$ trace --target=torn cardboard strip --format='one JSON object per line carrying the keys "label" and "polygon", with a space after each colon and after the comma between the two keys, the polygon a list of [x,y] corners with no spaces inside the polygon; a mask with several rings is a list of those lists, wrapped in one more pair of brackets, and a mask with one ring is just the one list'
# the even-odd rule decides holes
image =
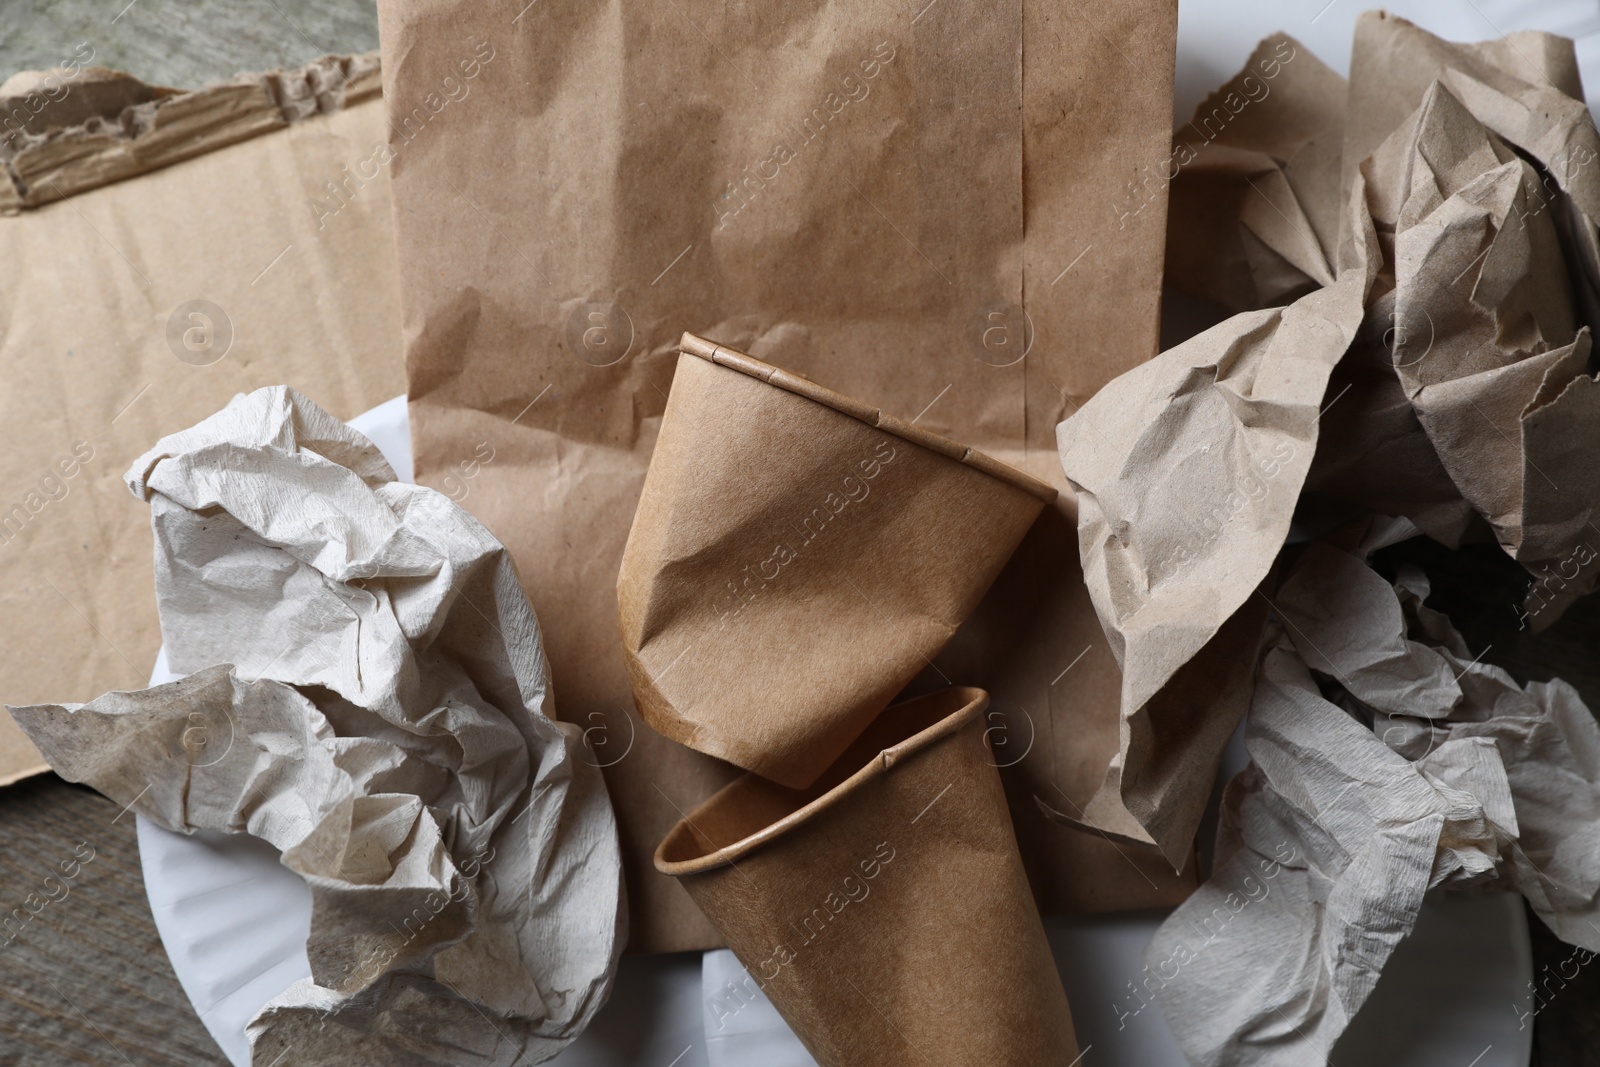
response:
{"label": "torn cardboard strip", "polygon": [[399,483],[376,447],[292,390],[278,386],[239,397],[215,416],[161,441],[127,472],[128,487],[149,502],[157,547],[156,591],[169,664],[188,678],[137,693],[111,692],[89,703],[11,709],[63,777],[88,784],[168,830],[245,832],[271,843],[311,888],[310,976],[274,997],[249,1026],[254,1061],[271,1062],[292,1052],[295,1063],[509,1064],[547,1060],[578,1035],[605,1001],[625,936],[616,832],[608,799],[578,727],[555,722],[539,630],[504,550],[471,516],[433,490]]}
{"label": "torn cardboard strip", "polygon": [[328,114],[378,95],[382,87],[377,56],[369,55],[327,56],[299,70],[244,74],[226,83],[188,92],[148,85],[124,73],[72,64],[50,71],[12,77],[0,90],[0,160],[8,181],[0,185],[0,213],[13,213],[177,163],[279,129],[313,115]]}

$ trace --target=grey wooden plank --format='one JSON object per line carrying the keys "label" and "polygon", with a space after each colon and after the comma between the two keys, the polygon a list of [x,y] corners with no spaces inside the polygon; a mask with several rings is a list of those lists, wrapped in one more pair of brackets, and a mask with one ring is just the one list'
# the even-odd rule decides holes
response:
{"label": "grey wooden plank", "polygon": [[165,1067],[172,1064],[227,1067],[225,1059],[199,1021],[177,981],[157,935],[144,892],[132,815],[95,793],[48,775],[9,787],[0,796],[0,918],[5,920],[0,939],[0,1067],[63,1067],[86,1064]]}

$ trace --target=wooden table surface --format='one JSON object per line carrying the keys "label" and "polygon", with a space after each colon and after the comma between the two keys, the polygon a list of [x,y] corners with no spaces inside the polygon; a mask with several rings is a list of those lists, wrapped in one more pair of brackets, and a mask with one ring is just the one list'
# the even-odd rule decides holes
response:
{"label": "wooden table surface", "polygon": [[[156,934],[143,887],[132,816],[93,792],[48,775],[0,790],[0,909],[31,915],[26,924],[0,935],[0,1067],[226,1065],[185,997]],[[189,88],[242,71],[303,64],[325,52],[366,51],[377,47],[376,13],[365,0],[137,0],[123,8],[121,0],[10,0],[0,27],[0,78],[14,70],[49,67],[89,40],[98,64],[124,69],[152,82]],[[1433,605],[1451,613],[1474,651],[1525,680],[1561,675],[1576,685],[1593,708],[1600,708],[1600,666],[1593,653],[1600,635],[1600,597],[1578,604],[1549,632],[1536,636],[1517,628],[1514,607],[1525,581],[1514,564],[1490,549],[1455,553],[1420,543],[1389,550],[1390,562],[1406,557],[1424,565],[1436,582]],[[1535,1067],[1600,1066],[1600,966],[1587,966],[1553,996],[1535,1021]],[[1530,915],[1536,973],[1556,968],[1572,954]],[[60,883],[43,881],[64,862],[77,872],[63,896]],[[34,914],[24,906],[32,894],[36,901],[54,897]]]}
{"label": "wooden table surface", "polygon": [[[49,775],[0,790],[0,894],[7,914],[28,917],[19,930],[15,918],[0,940],[0,1065],[22,1067],[65,1067],[69,1065],[228,1065],[181,990],[157,935],[145,895],[132,816],[98,794]],[[61,863],[76,877],[61,879]]]}

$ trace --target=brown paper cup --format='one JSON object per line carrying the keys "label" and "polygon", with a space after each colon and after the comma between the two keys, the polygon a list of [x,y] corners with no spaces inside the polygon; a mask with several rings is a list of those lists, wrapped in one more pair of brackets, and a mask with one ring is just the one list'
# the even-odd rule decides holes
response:
{"label": "brown paper cup", "polygon": [[749,989],[732,989],[711,1007],[719,1018],[736,1013],[762,989],[822,1067],[922,1067],[970,1064],[1065,1067],[1078,1057],[1067,1001],[1019,857],[999,776],[991,761],[980,716],[989,699],[979,688],[954,688],[894,706],[883,713],[814,787],[797,791],[749,774],[726,786],[676,825],[655,853],[656,868],[679,879],[750,973]]}
{"label": "brown paper cup", "polygon": [[967,447],[916,428],[782,370],[687,334],[617,583],[624,649],[636,701],[650,726],[680,743],[793,787],[808,786],[940,650],[979,601],[1055,489]]}

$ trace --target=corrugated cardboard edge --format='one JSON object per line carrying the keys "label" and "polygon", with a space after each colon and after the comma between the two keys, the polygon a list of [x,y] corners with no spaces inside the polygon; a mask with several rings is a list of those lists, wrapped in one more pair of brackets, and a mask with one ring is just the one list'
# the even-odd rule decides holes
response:
{"label": "corrugated cardboard edge", "polygon": [[770,365],[748,355],[719,345],[690,333],[684,333],[680,340],[679,351],[735,370],[834,409],[851,417],[1015,486],[1049,504],[1057,499],[1058,489],[959,442],[919,428],[854,399],[816,384],[801,376]]}
{"label": "corrugated cardboard edge", "polygon": [[[149,86],[133,77],[93,68],[56,83],[64,89],[63,103],[91,85],[106,93],[102,112],[63,127],[49,127],[50,106],[40,108],[23,128],[0,131],[0,163],[5,179],[0,185],[0,213],[11,214],[155,170],[357,103],[381,93],[381,73],[377,53],[326,56],[296,70],[241,74],[231,81],[188,92]],[[0,115],[29,114],[40,94],[32,92],[0,98]]]}

